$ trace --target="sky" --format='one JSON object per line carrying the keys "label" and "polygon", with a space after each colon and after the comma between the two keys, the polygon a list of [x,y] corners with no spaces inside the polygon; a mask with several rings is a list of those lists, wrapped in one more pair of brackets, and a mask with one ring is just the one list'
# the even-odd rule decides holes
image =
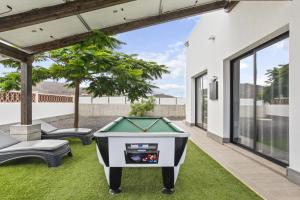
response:
{"label": "sky", "polygon": [[[275,68],[273,67],[277,67],[280,65],[284,65],[289,63],[289,38],[285,39],[273,44],[272,45],[261,50],[257,51],[257,84],[263,86],[267,84],[266,82],[268,77],[265,75],[268,69],[269,70]],[[254,80],[253,78],[254,74],[254,59],[253,55],[249,55],[251,56],[245,58],[240,61],[241,75],[241,83],[248,83],[253,84]]]}
{"label": "sky", "polygon": [[149,60],[157,62],[157,63],[166,65],[171,73],[163,76],[161,80],[154,81],[159,88],[154,91],[156,93],[163,93],[179,97],[185,97],[185,71],[186,67],[185,48],[184,43],[187,41],[190,34],[199,20],[199,16],[184,19],[162,24],[117,35],[118,39],[126,43],[119,51],[131,54],[133,53],[137,53],[141,59]]}
{"label": "sky", "polygon": [[[154,82],[155,85],[159,87],[159,89],[155,89],[153,93],[163,93],[174,96],[181,97],[185,97],[185,70],[186,66],[185,59],[185,48],[184,44],[188,39],[189,36],[199,19],[199,17],[197,16],[162,24],[125,33],[116,35],[116,37],[127,44],[116,50],[119,51],[130,54],[138,54],[138,57],[142,59],[154,61],[160,64],[166,65],[171,73],[163,76],[163,78]],[[0,65],[0,75],[11,70]],[[42,63],[38,65],[48,67],[51,63],[49,62]]]}

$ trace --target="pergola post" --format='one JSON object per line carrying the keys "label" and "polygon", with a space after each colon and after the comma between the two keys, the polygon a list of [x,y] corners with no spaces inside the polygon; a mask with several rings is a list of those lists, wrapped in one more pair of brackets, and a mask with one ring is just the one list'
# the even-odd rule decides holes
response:
{"label": "pergola post", "polygon": [[32,124],[32,65],[33,61],[32,57],[27,57],[26,62],[22,62],[21,69],[21,125],[28,125]]}
{"label": "pergola post", "polygon": [[13,125],[10,128],[10,134],[14,137],[20,140],[25,141],[36,140],[40,140],[41,138],[41,124],[32,124],[32,71],[33,57],[29,55],[24,58],[26,59],[21,60],[21,124]]}

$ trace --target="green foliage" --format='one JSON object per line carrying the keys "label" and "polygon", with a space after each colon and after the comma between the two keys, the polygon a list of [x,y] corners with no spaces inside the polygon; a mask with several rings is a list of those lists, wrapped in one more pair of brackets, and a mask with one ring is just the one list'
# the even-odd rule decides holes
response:
{"label": "green foliage", "polygon": [[271,70],[267,70],[266,76],[269,78],[264,82],[268,85],[263,88],[263,94],[262,94],[264,101],[268,102],[272,102],[270,101],[275,98],[288,97],[289,95],[289,64],[285,64],[287,65],[280,65],[277,67],[275,67]]}
{"label": "green foliage", "polygon": [[134,101],[141,97],[146,97],[147,94],[151,93],[153,88],[157,88],[150,82],[156,79],[161,78],[164,73],[168,73],[167,69],[164,65],[160,65],[154,62],[145,61],[137,58],[137,55],[129,55],[114,51],[114,48],[116,48],[123,43],[112,37],[107,36],[100,32],[95,32],[94,35],[83,42],[72,46],[56,50],[50,52],[50,57],[55,63],[49,69],[51,75],[57,79],[64,78],[66,81],[69,87],[74,87],[76,82],[86,82],[88,86],[85,90],[94,96],[94,97],[108,95],[106,96],[124,95],[128,96],[129,100],[133,102]]}
{"label": "green foliage", "polygon": [[[145,61],[137,58],[137,55],[129,55],[113,51],[124,43],[99,31],[94,31],[92,35],[82,42],[69,47],[53,50],[47,53],[36,55],[34,58],[35,61],[43,61],[50,58],[54,63],[49,68],[33,67],[33,85],[48,78],[57,79],[64,79],[69,87],[75,87],[76,83],[81,83],[86,82],[88,86],[86,90],[95,97],[106,95],[127,95],[130,101],[134,101],[141,97],[146,97],[147,94],[151,93],[153,88],[157,88],[150,82],[161,77],[163,73],[169,73],[167,69],[164,65],[160,65],[154,62]],[[8,74],[0,78],[0,90],[6,91],[11,90],[20,90],[20,63],[12,60],[6,60],[1,62],[4,66],[16,69],[16,71]]]}
{"label": "green foliage", "polygon": [[150,97],[146,100],[142,99],[141,102],[138,102],[131,104],[131,112],[129,114],[130,116],[134,116],[143,117],[145,116],[147,112],[152,111],[153,111],[155,104],[155,99],[152,97]]}
{"label": "green foliage", "polygon": [[[4,60],[0,61],[0,65],[1,64],[6,68],[12,68],[18,70],[16,71],[20,71],[21,67],[21,63],[19,61],[11,59],[6,59],[8,60]],[[48,54],[46,53],[40,53],[42,54],[37,54],[33,56],[33,60],[36,62],[39,62],[46,61],[48,57]]]}
{"label": "green foliage", "polygon": [[[0,78],[0,91],[3,92],[7,92],[11,90],[20,90],[21,88],[20,84],[21,80],[21,63],[18,61],[10,59],[6,60],[4,60],[0,61],[0,65],[1,64],[6,68],[10,68],[14,69],[14,71],[4,74],[4,76]],[[42,67],[38,66],[36,66],[32,68],[32,84],[35,85],[40,82],[51,77],[47,68]],[[37,62],[45,61],[47,58],[47,54],[39,54],[34,56],[34,61]]]}
{"label": "green foliage", "polygon": [[[13,90],[20,90],[21,88],[21,84],[20,86],[21,79],[20,68],[18,67],[15,68],[17,69],[13,72],[7,73],[4,77],[0,77],[0,91],[3,92],[7,92]],[[49,73],[47,68],[37,66],[32,69],[32,84],[35,85],[40,82],[51,77],[51,76]]]}
{"label": "green foliage", "polygon": [[12,90],[20,90],[20,73],[18,72],[12,72],[7,74],[3,77],[0,77],[0,91],[2,92],[6,92]]}
{"label": "green foliage", "polygon": [[21,65],[22,64],[18,61],[10,59],[6,59],[8,60],[4,60],[0,61],[0,62],[3,66],[7,68],[11,68],[20,69]]}
{"label": "green foliage", "polygon": [[[95,97],[107,95],[111,96],[118,95],[126,95],[129,99],[132,102],[151,93],[153,88],[157,88],[150,83],[156,79],[161,78],[164,73],[170,73],[164,65],[160,65],[154,62],[145,61],[137,58],[137,55],[128,55],[114,50],[124,43],[99,31],[94,31],[92,35],[82,42],[71,46],[55,50],[35,56],[35,61],[43,61],[50,58],[54,63],[48,69],[39,67],[34,67],[32,80],[33,84],[49,78],[56,79],[64,79],[69,87],[76,88],[76,91],[79,91],[80,84],[84,82],[89,86],[85,90]],[[0,79],[0,90],[7,91],[20,89],[20,63],[12,60],[6,60],[1,63],[7,67],[17,69],[14,73],[7,74]],[[75,113],[74,127],[78,127],[78,105],[79,93],[75,92]]]}
{"label": "green foliage", "polygon": [[92,76],[90,85],[87,87],[87,91],[95,96],[99,96],[108,95],[112,96],[117,95],[124,95],[128,96],[129,100],[133,102],[141,97],[147,98],[146,94],[152,93],[152,89],[157,87],[151,84],[152,79],[153,80],[161,77],[163,73],[168,73],[166,67],[152,62],[148,62],[143,60],[137,59],[135,55],[128,55],[121,53],[116,52],[106,51],[103,55],[98,61],[100,66],[93,69],[95,73]]}

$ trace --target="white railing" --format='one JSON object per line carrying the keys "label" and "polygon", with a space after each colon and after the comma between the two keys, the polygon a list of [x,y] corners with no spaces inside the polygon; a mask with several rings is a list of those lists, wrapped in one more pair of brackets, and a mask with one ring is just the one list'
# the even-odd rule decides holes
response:
{"label": "white railing", "polygon": [[[128,100],[128,98],[124,96],[120,96],[116,97],[99,97],[95,98],[89,97],[80,97],[79,102],[82,104],[128,104],[132,103]],[[182,97],[164,98],[160,98],[156,97],[155,99],[155,103],[158,105],[185,105],[186,100]]]}

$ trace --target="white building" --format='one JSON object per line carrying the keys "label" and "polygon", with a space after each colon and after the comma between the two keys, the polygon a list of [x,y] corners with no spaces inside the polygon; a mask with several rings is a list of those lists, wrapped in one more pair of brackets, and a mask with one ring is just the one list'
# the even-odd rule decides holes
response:
{"label": "white building", "polygon": [[[229,14],[221,10],[202,15],[198,24],[188,39],[187,56],[187,92],[186,119],[187,123],[198,126],[206,130],[208,136],[220,142],[233,142],[277,163],[287,167],[287,176],[292,181],[300,184],[300,84],[300,0],[292,1],[241,1]],[[218,99],[212,100],[217,91],[212,87],[216,85],[217,79],[218,89]]]}

